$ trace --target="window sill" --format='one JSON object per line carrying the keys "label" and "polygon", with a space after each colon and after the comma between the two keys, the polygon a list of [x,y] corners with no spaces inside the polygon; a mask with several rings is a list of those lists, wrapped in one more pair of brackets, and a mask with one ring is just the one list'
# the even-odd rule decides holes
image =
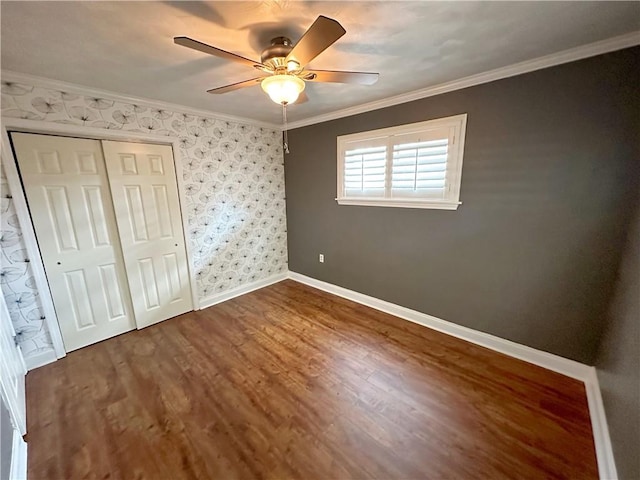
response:
{"label": "window sill", "polygon": [[336,198],[337,203],[341,205],[366,206],[391,207],[408,208],[433,209],[448,210],[457,210],[459,206],[463,202],[439,201],[425,201],[388,199],[369,199],[365,198],[357,199],[351,198],[347,199],[343,198]]}

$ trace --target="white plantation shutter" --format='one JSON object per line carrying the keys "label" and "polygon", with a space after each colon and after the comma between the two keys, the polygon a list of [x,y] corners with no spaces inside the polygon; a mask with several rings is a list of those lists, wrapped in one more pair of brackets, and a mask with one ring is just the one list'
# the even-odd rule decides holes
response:
{"label": "white plantation shutter", "polygon": [[338,137],[338,203],[354,205],[395,206],[418,208],[456,209],[460,203],[459,199],[466,114],[451,117]]}
{"label": "white plantation shutter", "polygon": [[384,195],[386,183],[386,146],[378,146],[380,147],[360,148],[346,151],[344,159],[344,183],[346,192],[357,195],[363,194],[378,195]]}
{"label": "white plantation shutter", "polygon": [[392,167],[391,192],[392,196],[414,196],[434,198],[444,198],[447,187],[447,169],[449,146],[449,129],[440,129],[417,135],[400,135],[392,137],[393,148],[392,155]]}
{"label": "white plantation shutter", "polygon": [[344,190],[348,196],[367,197],[384,197],[387,183],[387,137],[382,138],[370,139],[364,142],[357,141],[348,143],[343,151],[343,168]]}

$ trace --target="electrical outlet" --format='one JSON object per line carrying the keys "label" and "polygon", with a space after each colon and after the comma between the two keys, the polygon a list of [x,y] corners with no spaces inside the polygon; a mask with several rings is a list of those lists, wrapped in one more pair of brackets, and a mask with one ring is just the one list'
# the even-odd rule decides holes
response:
{"label": "electrical outlet", "polygon": [[324,263],[324,254],[319,254],[319,261],[320,263]]}

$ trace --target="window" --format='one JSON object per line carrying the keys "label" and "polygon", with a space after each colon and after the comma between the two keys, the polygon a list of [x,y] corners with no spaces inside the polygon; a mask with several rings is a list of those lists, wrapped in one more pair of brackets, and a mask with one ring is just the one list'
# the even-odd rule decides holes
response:
{"label": "window", "polygon": [[338,163],[338,190],[337,203],[344,205],[355,205],[445,209],[454,210],[458,208],[465,132],[467,114],[337,137]]}

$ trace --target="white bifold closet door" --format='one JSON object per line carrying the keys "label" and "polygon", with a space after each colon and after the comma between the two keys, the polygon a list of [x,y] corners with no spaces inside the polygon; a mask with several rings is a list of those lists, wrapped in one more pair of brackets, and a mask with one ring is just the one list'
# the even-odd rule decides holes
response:
{"label": "white bifold closet door", "polygon": [[15,149],[32,218],[62,334],[66,350],[70,351],[134,329],[135,324],[110,193],[100,141],[94,140],[30,134],[14,133],[11,137]]}
{"label": "white bifold closet door", "polygon": [[[123,243],[118,226],[135,223],[138,217],[148,215],[143,209],[145,205],[135,205],[131,211],[114,208],[114,202],[122,201],[118,180],[111,184],[105,159],[102,141],[45,135],[13,133],[11,137],[16,154],[35,230],[43,260],[66,350],[71,351],[107,338],[169,318],[192,309],[190,297],[180,302],[182,309],[174,308],[176,295],[160,297],[163,292],[176,292],[176,277],[182,282],[180,286],[189,291],[189,279],[180,270],[180,260],[175,258],[171,273],[154,268],[146,270],[143,282],[151,277],[155,282],[159,300],[149,308],[140,308],[140,298],[144,292],[140,290],[141,278],[126,267],[127,233]],[[186,266],[184,244],[181,240],[182,247],[181,253],[173,251]],[[141,145],[153,151],[156,145]],[[116,211],[125,217],[116,219]],[[158,245],[158,251],[164,251],[164,245]],[[170,156],[170,167],[173,172],[173,160]],[[173,193],[177,204],[177,188]],[[153,237],[149,236],[149,243],[153,245]],[[183,235],[181,228],[176,234]]]}
{"label": "white bifold closet door", "polygon": [[127,273],[138,327],[144,327],[193,309],[182,225],[172,150],[171,146],[107,141],[102,141]]}

